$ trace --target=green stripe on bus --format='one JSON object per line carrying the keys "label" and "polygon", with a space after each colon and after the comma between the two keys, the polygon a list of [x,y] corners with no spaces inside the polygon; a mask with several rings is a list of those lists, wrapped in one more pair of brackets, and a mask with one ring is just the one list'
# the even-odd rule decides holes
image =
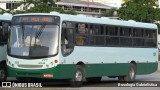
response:
{"label": "green stripe on bus", "polygon": [[157,71],[158,67],[158,62],[154,63],[149,62],[147,63],[137,63],[137,75],[150,74],[156,71]]}
{"label": "green stripe on bus", "polygon": [[[17,69],[9,67],[8,68],[8,76],[11,77],[27,77],[44,78],[43,75],[44,74],[52,74],[54,75],[52,79],[69,79],[73,78],[76,64],[59,64],[59,65],[53,68],[47,69],[33,70],[26,69],[28,70],[22,69]],[[128,71],[129,63],[110,63],[106,64],[86,64],[85,67],[85,77],[92,77],[109,76],[120,76],[127,75]],[[158,67],[158,63],[138,63],[136,64],[137,68],[137,75],[149,74],[154,72],[156,71]]]}

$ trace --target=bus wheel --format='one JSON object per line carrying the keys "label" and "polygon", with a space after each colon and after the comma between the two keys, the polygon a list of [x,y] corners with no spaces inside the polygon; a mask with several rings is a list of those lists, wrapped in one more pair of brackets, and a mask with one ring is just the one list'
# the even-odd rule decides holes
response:
{"label": "bus wheel", "polygon": [[76,67],[75,73],[73,79],[72,81],[71,79],[70,85],[73,87],[78,87],[82,86],[84,79],[84,68],[82,66],[78,65]]}
{"label": "bus wheel", "polygon": [[0,68],[0,81],[6,81],[7,77],[7,73],[6,66],[5,65],[1,65]]}
{"label": "bus wheel", "polygon": [[118,77],[119,81],[135,81],[136,73],[136,65],[132,63],[130,63],[129,66],[129,70],[127,75],[122,77]]}
{"label": "bus wheel", "polygon": [[101,81],[101,77],[93,77],[91,78],[87,78],[85,79],[89,82],[94,82]]}

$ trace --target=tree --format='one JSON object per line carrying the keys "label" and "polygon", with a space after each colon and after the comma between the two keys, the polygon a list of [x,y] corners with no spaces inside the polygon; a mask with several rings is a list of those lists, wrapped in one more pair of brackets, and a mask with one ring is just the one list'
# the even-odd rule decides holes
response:
{"label": "tree", "polygon": [[122,4],[122,7],[118,10],[118,14],[119,18],[126,20],[130,20],[131,19],[136,21],[145,22],[152,23],[159,19],[160,17],[160,10],[156,7],[158,7],[155,2],[158,0],[126,0],[124,4]]}
{"label": "tree", "polygon": [[78,13],[74,10],[72,9],[64,12],[65,14],[69,14],[76,15]]}
{"label": "tree", "polygon": [[0,8],[0,14],[2,14],[6,12],[4,9]]}
{"label": "tree", "polygon": [[54,10],[52,7],[48,6],[48,4],[42,3],[34,7],[29,8],[31,9],[26,10],[26,12],[31,13],[48,13]]}

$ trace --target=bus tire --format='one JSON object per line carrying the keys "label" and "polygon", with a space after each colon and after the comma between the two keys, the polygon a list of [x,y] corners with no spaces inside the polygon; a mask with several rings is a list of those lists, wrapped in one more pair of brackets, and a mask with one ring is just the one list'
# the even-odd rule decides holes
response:
{"label": "bus tire", "polygon": [[89,78],[87,78],[85,79],[89,82],[96,82],[101,81],[101,78],[103,77],[93,77]]}
{"label": "bus tire", "polygon": [[136,65],[132,63],[129,64],[128,74],[125,76],[119,76],[118,79],[119,81],[124,82],[131,82],[135,81],[136,73]]}
{"label": "bus tire", "polygon": [[71,80],[70,85],[73,87],[78,87],[82,86],[84,79],[84,68],[82,66],[78,65],[76,65],[76,67],[73,79]]}
{"label": "bus tire", "polygon": [[7,72],[6,65],[2,64],[0,66],[0,81],[3,82],[1,81],[6,81],[7,77]]}
{"label": "bus tire", "polygon": [[136,65],[132,63],[129,64],[128,74],[125,76],[124,77],[124,81],[128,82],[132,82],[135,81],[136,73]]}

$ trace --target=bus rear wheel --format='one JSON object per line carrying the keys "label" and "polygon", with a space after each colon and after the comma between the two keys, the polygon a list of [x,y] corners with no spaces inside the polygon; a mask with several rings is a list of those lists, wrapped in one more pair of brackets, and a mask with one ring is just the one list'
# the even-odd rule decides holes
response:
{"label": "bus rear wheel", "polygon": [[84,70],[83,66],[77,65],[76,68],[73,79],[71,80],[70,85],[73,87],[78,87],[82,86],[84,79]]}
{"label": "bus rear wheel", "polygon": [[0,81],[3,82],[1,81],[6,81],[7,77],[7,73],[6,66],[5,65],[1,65],[0,68]]}
{"label": "bus rear wheel", "polygon": [[125,76],[120,76],[118,77],[119,81],[126,81],[130,82],[135,81],[136,73],[136,65],[132,63],[129,64],[128,74]]}

